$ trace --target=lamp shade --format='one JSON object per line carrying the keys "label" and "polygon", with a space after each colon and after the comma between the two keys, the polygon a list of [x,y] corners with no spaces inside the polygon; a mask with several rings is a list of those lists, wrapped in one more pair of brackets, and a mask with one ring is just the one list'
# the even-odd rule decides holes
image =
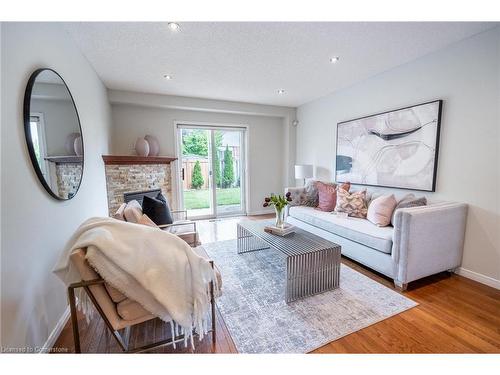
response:
{"label": "lamp shade", "polygon": [[295,178],[298,179],[303,179],[312,178],[313,176],[313,165],[295,165]]}

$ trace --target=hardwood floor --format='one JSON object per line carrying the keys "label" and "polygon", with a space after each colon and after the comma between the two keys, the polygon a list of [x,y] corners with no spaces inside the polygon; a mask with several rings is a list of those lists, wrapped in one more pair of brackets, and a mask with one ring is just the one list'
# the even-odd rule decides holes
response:
{"label": "hardwood floor", "polygon": [[[442,273],[411,283],[404,295],[418,302],[418,306],[330,343],[314,351],[313,353],[500,353],[500,291],[454,274]],[[81,335],[82,351],[96,353],[119,352],[119,348],[98,316],[87,325],[84,317],[80,315],[79,322]],[[205,243],[235,238],[237,218],[198,222],[201,242]],[[220,314],[217,311],[217,344],[212,348],[210,335],[200,342],[196,342],[195,353],[237,353],[236,348]],[[169,330],[167,325],[157,319],[142,324],[132,329],[130,341],[132,346],[139,346],[168,336]],[[392,281],[344,257],[341,261],[350,267],[393,289]],[[68,322],[54,346],[58,348],[67,348],[69,352],[73,351],[73,343],[70,323]],[[152,353],[189,353],[194,352],[179,345],[176,350],[170,347],[160,348]],[[260,216],[247,219],[261,219],[267,216]]]}

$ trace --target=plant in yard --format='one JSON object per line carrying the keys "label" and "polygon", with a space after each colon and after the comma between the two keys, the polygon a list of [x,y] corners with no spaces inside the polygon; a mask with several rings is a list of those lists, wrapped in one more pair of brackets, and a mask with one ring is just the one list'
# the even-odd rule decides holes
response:
{"label": "plant in yard", "polygon": [[199,160],[197,160],[193,169],[192,173],[192,177],[191,186],[193,189],[197,189],[201,188],[204,184],[204,181]]}
{"label": "plant in yard", "polygon": [[[182,143],[183,155],[187,155],[208,156],[209,141],[209,136],[205,130],[197,129],[183,129],[182,138]],[[220,131],[215,131],[214,135],[215,141],[215,146],[216,150],[222,146],[223,138],[223,133]]]}
{"label": "plant in yard", "polygon": [[271,194],[270,197],[266,197],[262,207],[267,207],[274,206],[276,214],[276,227],[284,227],[284,208],[292,201],[290,192],[287,192],[285,196]]}
{"label": "plant in yard", "polygon": [[224,160],[223,183],[223,187],[226,188],[231,187],[234,182],[234,181],[233,158],[232,153],[228,146],[227,144],[224,153]]}
{"label": "plant in yard", "polygon": [[208,138],[206,132],[202,130],[198,129],[190,130],[184,129],[183,132],[182,141],[183,155],[189,155],[208,156]]}
{"label": "plant in yard", "polygon": [[214,161],[215,165],[215,181],[216,187],[221,188],[222,186],[222,178],[220,164],[220,160],[218,150],[218,148],[215,152],[215,157]]}

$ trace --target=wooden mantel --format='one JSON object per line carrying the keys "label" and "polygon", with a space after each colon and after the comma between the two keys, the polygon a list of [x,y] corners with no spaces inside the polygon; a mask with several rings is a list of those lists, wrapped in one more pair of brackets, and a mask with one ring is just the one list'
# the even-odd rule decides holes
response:
{"label": "wooden mantel", "polygon": [[122,165],[145,164],[169,164],[173,161],[177,160],[177,158],[164,156],[149,156],[147,157],[131,155],[102,155],[105,165]]}

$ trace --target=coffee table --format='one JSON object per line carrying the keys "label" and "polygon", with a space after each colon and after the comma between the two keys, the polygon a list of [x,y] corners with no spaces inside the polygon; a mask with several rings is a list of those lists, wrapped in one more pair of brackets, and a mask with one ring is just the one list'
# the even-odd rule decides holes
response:
{"label": "coffee table", "polygon": [[286,284],[285,301],[288,303],[306,297],[314,295],[339,287],[340,272],[341,246],[301,229],[297,228],[295,233],[283,237],[265,232],[263,227],[274,224],[272,220],[254,221],[247,220],[237,223],[237,250],[239,254],[271,248],[276,250],[286,258]]}

